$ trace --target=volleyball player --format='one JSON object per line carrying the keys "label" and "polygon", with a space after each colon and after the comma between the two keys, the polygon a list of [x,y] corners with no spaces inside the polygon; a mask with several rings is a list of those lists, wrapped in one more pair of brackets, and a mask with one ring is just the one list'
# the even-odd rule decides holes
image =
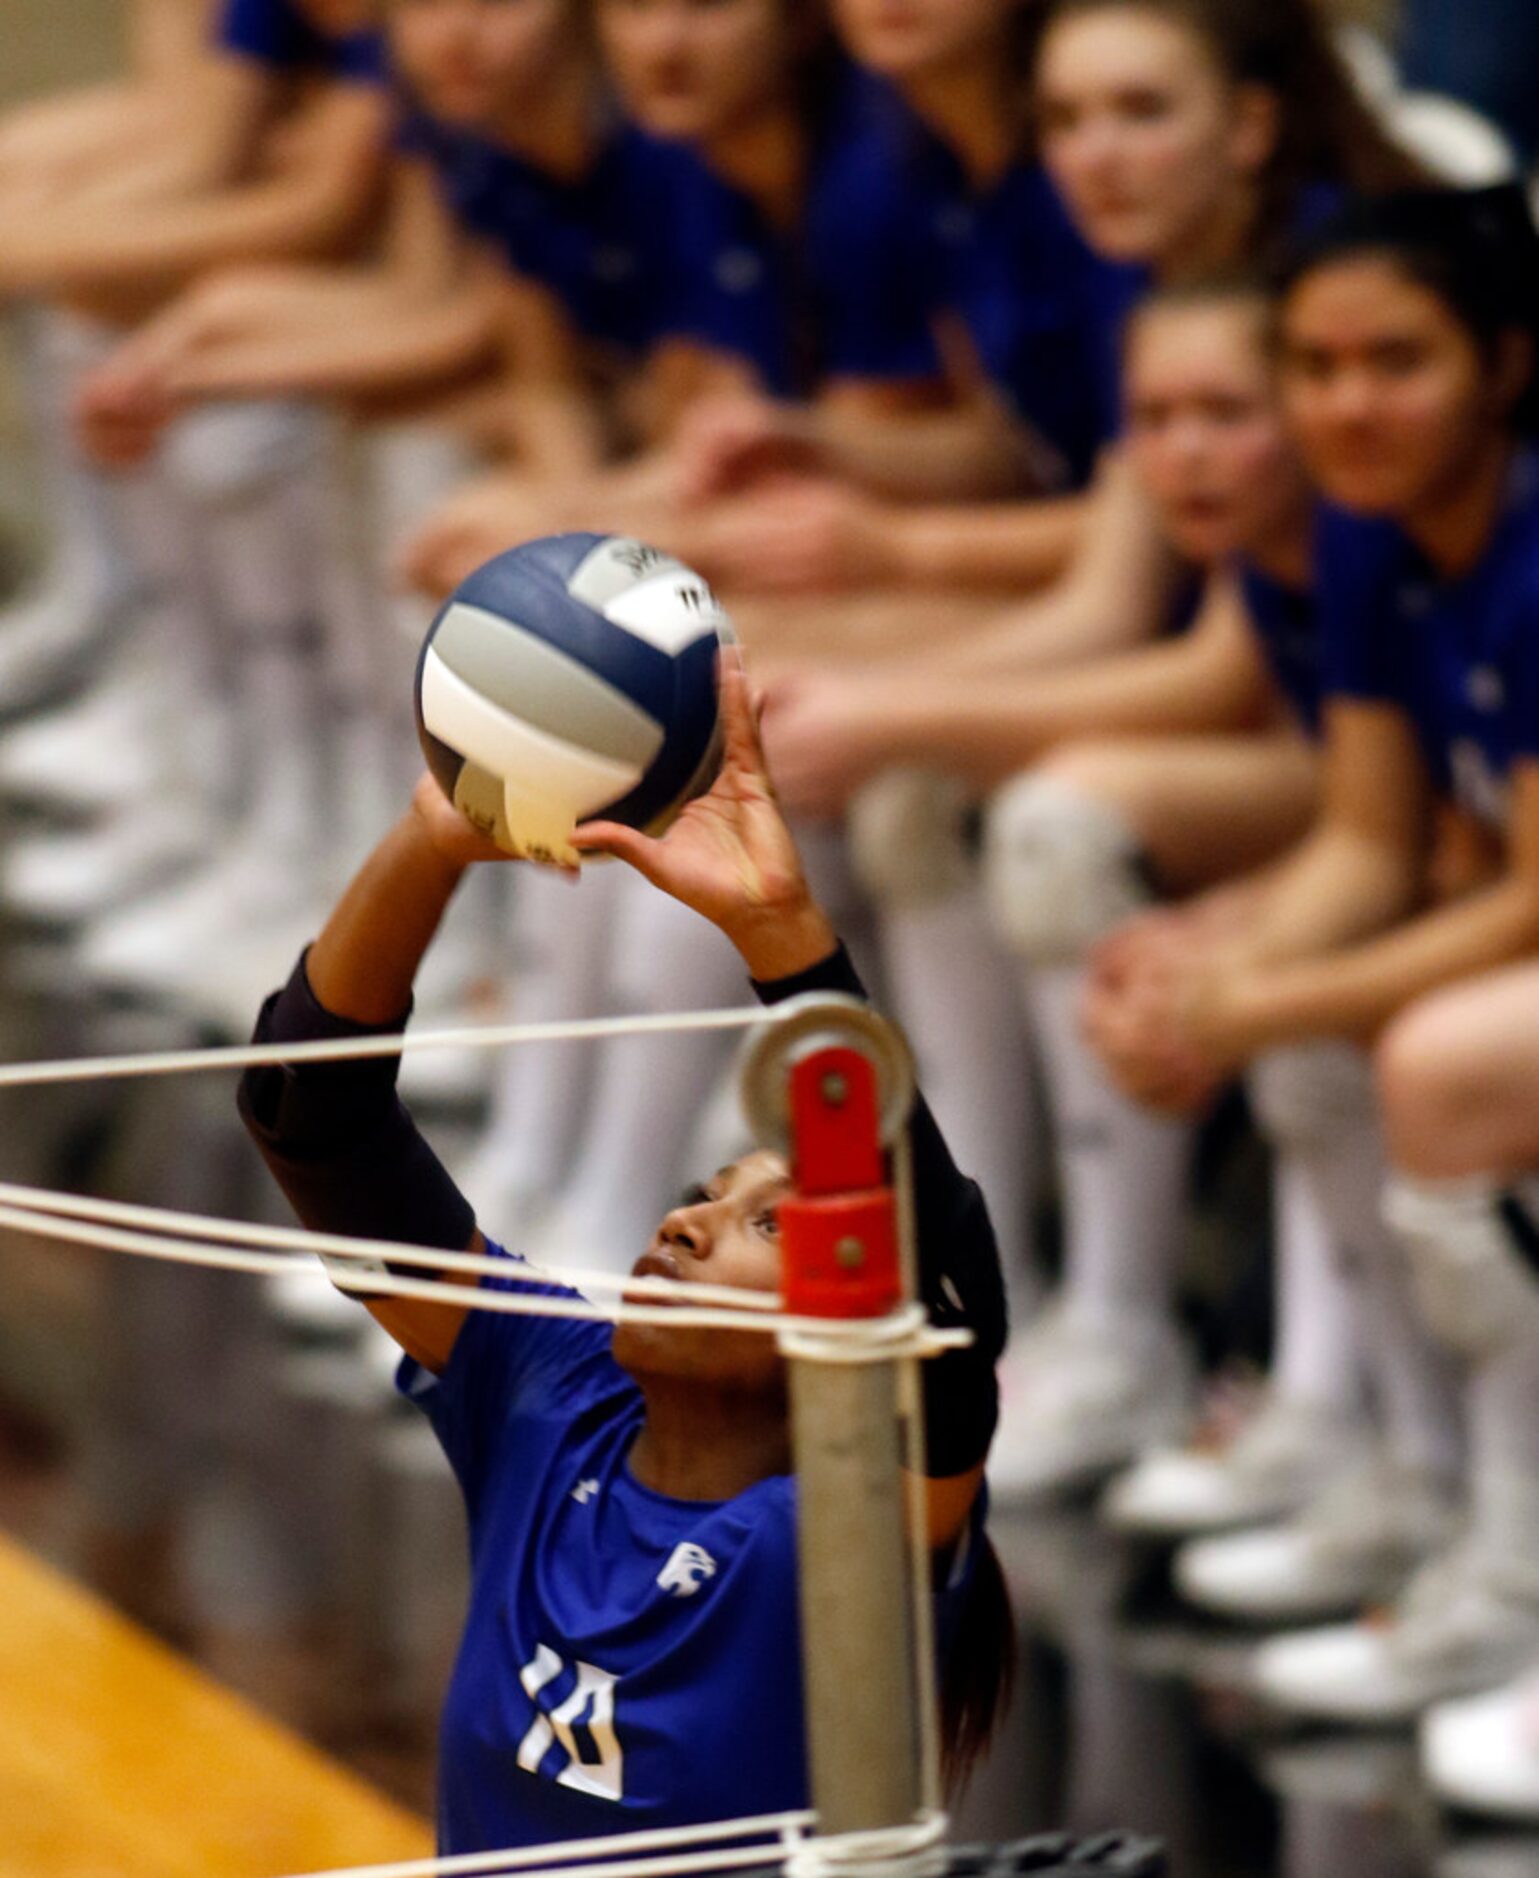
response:
{"label": "volleyball player", "polygon": [[[1207,269],[1263,264],[1345,191],[1385,187],[1416,172],[1368,116],[1310,9],[1162,0],[1112,7],[1103,0],[1069,0],[1049,11],[1035,66],[1043,156],[1085,241],[1103,260],[1169,285]],[[1059,1129],[1062,1187],[1088,1203],[1068,1208],[1067,1294],[1082,1286],[1092,1315],[1141,1327],[1125,1349],[1109,1334],[1059,1351],[1051,1390],[1028,1391],[1030,1372],[1047,1373],[1048,1347],[1017,1351],[1026,1376],[1008,1391],[1001,1447],[1049,1483],[1060,1447],[1071,1474],[1081,1432],[1089,1455],[1114,1451],[1088,1432],[1101,1416],[1069,1408],[1077,1380],[1104,1404],[1132,1454],[1153,1420],[1169,1421],[1173,1367],[1162,1364],[1163,1385],[1130,1348],[1150,1335],[1169,1346],[1148,1310],[1151,1291],[1167,1294],[1176,1240],[1172,1213],[1114,1197],[1181,1191],[1191,1147],[1184,1129],[1142,1115],[1106,1084],[1078,1037],[1074,973],[1027,958],[1027,996]],[[1057,586],[893,673],[917,711],[965,668],[987,677],[1070,664],[1148,639],[1180,619],[1181,568],[1120,452],[1109,453],[1098,481],[1081,551]],[[857,853],[875,852],[870,877],[889,953],[903,961],[893,994],[906,1023],[951,1052],[934,1092],[948,1118],[1008,1113],[1010,1099],[995,1040],[1010,1021],[996,1003],[990,1023],[954,1027],[933,988],[965,945],[973,983],[1000,976],[971,864],[958,850],[955,819],[931,808],[923,825],[942,833],[923,850],[948,859],[891,869],[880,862],[926,789],[922,778],[872,784],[856,806]],[[1121,812],[1065,787],[1059,848],[1067,853]],[[857,706],[853,734],[825,738],[831,775],[840,767],[837,749],[859,745],[871,719]],[[1049,1409],[1050,1435],[1014,1412],[1030,1392]],[[1086,321],[1114,354],[1118,319]],[[1143,1415],[1140,1390],[1145,1376],[1161,1398]],[[1011,1219],[1001,1197],[995,1207],[1007,1245]],[[880,693],[901,716],[909,711],[884,684]]]}
{"label": "volleyball player", "polygon": [[[847,0],[839,16],[854,51],[890,74],[913,108],[919,200],[951,238],[930,261],[943,303],[954,305],[986,376],[1036,441],[1039,457],[1059,462],[1059,486],[1083,486],[1117,429],[1119,325],[1141,285],[1262,259],[1341,188],[1373,190],[1410,179],[1415,169],[1371,119],[1308,5],[1257,0],[1154,0],[1131,6],[1100,0],[1063,0],[1041,12],[1032,84],[1042,161],[1088,254],[1053,223],[1054,202],[1024,140],[1025,86],[1012,93],[998,41],[1021,10],[1002,1],[961,10],[934,0],[888,27],[882,9]],[[718,578],[780,589],[872,584],[876,580],[1021,592],[1061,574],[1076,537],[1061,508],[859,507],[812,488],[804,500],[714,546]],[[938,54],[932,74],[920,55],[932,39]]]}
{"label": "volleyball player", "polygon": [[[1319,828],[1279,874],[1245,932],[1210,950],[1195,946],[1123,989],[1125,1024],[1102,1038],[1126,1088],[1152,1102],[1189,1100],[1210,1079],[1269,1045],[1315,1037],[1369,1038],[1422,993],[1523,955],[1539,935],[1539,904],[1531,858],[1538,709],[1534,687],[1533,564],[1539,538],[1531,445],[1537,247],[1517,191],[1466,199],[1413,196],[1346,218],[1299,267],[1283,303],[1283,363],[1289,407],[1308,464],[1338,509],[1321,532],[1318,568],[1330,689],[1327,792]],[[1474,1355],[1469,1372],[1471,1519],[1468,1537],[1413,1578],[1391,1617],[1268,1643],[1256,1664],[1263,1692],[1291,1709],[1352,1722],[1403,1718],[1441,1697],[1496,1683],[1539,1644],[1530,1472],[1539,1340],[1522,1336]],[[1215,1542],[1188,1576],[1261,1594],[1275,1580],[1331,1570],[1332,1535],[1305,1532]],[[1430,834],[1439,797],[1455,803],[1468,829],[1462,888],[1428,910]],[[1449,1304],[1460,1305],[1459,1266],[1444,1250]],[[1371,1501],[1352,1515],[1359,1526],[1375,1516]]]}
{"label": "volleyball player", "polygon": [[[136,808],[68,858],[64,917],[79,916],[186,863],[207,845],[203,814],[215,806],[209,776],[231,774],[228,750],[245,728],[230,721],[224,659],[262,667],[244,674],[241,691],[262,698],[270,736],[294,728],[293,763],[251,765],[250,792],[277,794],[284,776],[303,787],[311,757],[296,741],[306,718],[293,640],[318,609],[312,592],[294,591],[315,572],[300,546],[314,525],[315,495],[298,490],[317,454],[311,415],[269,406],[230,412],[188,434],[168,459],[129,478],[105,478],[71,449],[71,475],[93,501],[64,506],[65,522],[91,532],[123,588],[152,600],[117,621],[136,629],[78,711],[30,726],[5,749],[0,787],[77,811]],[[132,325],[204,268],[237,258],[271,260],[343,247],[367,230],[380,179],[387,114],[379,46],[365,7],[317,9],[318,24],[285,0],[242,0],[219,15],[210,48],[184,72],[182,109],[167,113],[164,133],[184,167],[178,185],[137,201],[59,204],[6,235],[3,286],[88,308],[96,324],[76,331],[76,356],[51,384],[50,429],[67,424],[77,384]],[[218,761],[192,745],[203,723],[217,722]],[[109,783],[99,753],[115,752]]]}
{"label": "volleyball player", "polygon": [[[467,1629],[442,1716],[439,1848],[457,1853],[755,1813],[804,1804],[807,1788],[799,1687],[794,1514],[781,1360],[766,1340],[547,1322],[383,1299],[370,1307],[408,1352],[399,1386],[428,1413],[461,1481],[471,1525],[472,1583]],[[978,1344],[929,1368],[929,1528],[943,1600],[944,1682],[962,1698],[948,1703],[952,1767],[984,1738],[1000,1691],[1008,1617],[977,1520],[1004,1314],[991,1235],[979,1190],[959,1175],[922,1104],[913,1123],[922,1294],[946,1321],[971,1324]],[[729,748],[720,780],[659,842],[601,823],[578,836],[585,849],[613,853],[722,929],[768,1002],[810,988],[856,990],[859,982],[808,888],[764,774],[741,665],[722,668]],[[255,1071],[243,1084],[242,1110],[272,1170],[309,1225],[455,1248],[493,1249],[395,1096],[393,1064]],[[425,779],[411,809],[374,852],[284,989],[265,1005],[257,1034],[281,1042],[403,1025],[416,969],[469,862],[496,857]],[[772,1291],[778,1282],[775,1206],[789,1184],[782,1159],[759,1151],[721,1170],[668,1214],[637,1263],[637,1271]],[[667,1567],[683,1551],[697,1569],[671,1583]],[[500,1290],[523,1283],[513,1259]]]}
{"label": "volleyball player", "polygon": [[[1129,459],[1158,509],[1167,540],[1190,566],[1209,570],[1189,629],[1158,644],[1032,677],[934,676],[921,699],[903,675],[864,674],[774,701],[768,730],[786,800],[824,810],[837,806],[849,778],[902,759],[945,766],[979,794],[1038,759],[994,811],[989,885],[998,920],[1017,950],[1079,982],[1085,942],[1158,893],[1178,899],[1275,858],[1307,829],[1315,804],[1321,675],[1310,552],[1312,496],[1282,425],[1268,349],[1269,305],[1261,287],[1238,282],[1162,290],[1132,315],[1126,357]],[[1159,1135],[1160,1159],[1123,1183],[1069,1181],[1065,1200],[1077,1228],[1062,1306],[1020,1344],[1005,1374],[1013,1421],[1031,1434],[1002,1448],[995,1488],[1008,1493],[1093,1473],[1179,1428],[1188,1389],[1171,1316],[1176,1263],[1185,1223],[1185,1164]],[[1336,1245],[1306,1162],[1285,1125],[1278,1130],[1279,1334],[1272,1401],[1233,1451],[1161,1456],[1119,1488],[1111,1505],[1120,1523],[1168,1531],[1243,1521],[1308,1499],[1352,1455],[1360,1379],[1351,1308],[1335,1276]],[[1046,1342],[1082,1349],[1098,1324],[1130,1353],[1125,1370],[1100,1359],[1093,1392],[1065,1377],[1063,1364],[1023,1361]],[[1100,825],[1082,815],[1078,841],[1031,839],[1033,827],[1061,822],[1063,795],[1104,809]],[[1122,1208],[1141,1215],[1140,1264],[1124,1267]],[[1240,897],[1222,889],[1200,917],[1239,918]],[[831,722],[850,726],[836,747]]]}
{"label": "volleyball player", "polygon": [[[1534,1137],[1536,968],[1525,962],[1427,995],[1394,1020],[1376,1046],[1376,1070],[1394,1176],[1386,1209],[1404,1235],[1420,1296],[1463,1349],[1485,1361],[1514,1363],[1520,1346],[1539,1337],[1539,1271],[1534,1224],[1539,1141]],[[1533,1728],[1539,1685],[1514,1662],[1514,1679],[1486,1693],[1432,1706],[1420,1728],[1422,1773],[1440,1799],[1474,1813],[1529,1822],[1539,1816],[1539,1738]],[[1511,1508],[1531,1504],[1539,1477],[1539,1456],[1525,1439],[1534,1425],[1519,1394],[1504,1430],[1505,1472],[1488,1465],[1483,1485]]]}

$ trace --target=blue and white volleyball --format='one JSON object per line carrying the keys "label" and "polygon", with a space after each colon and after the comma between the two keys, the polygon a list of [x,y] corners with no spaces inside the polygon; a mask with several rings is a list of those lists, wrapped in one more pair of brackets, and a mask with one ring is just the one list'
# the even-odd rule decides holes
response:
{"label": "blue and white volleyball", "polygon": [[569,840],[576,823],[602,817],[658,834],[716,778],[722,756],[716,682],[717,650],[733,641],[732,625],[706,581],[673,557],[630,538],[582,533],[539,539],[499,555],[466,579],[446,602],[429,630],[418,664],[415,698],[419,733],[430,768],[445,793],[475,825],[511,854],[571,864],[580,858]]}

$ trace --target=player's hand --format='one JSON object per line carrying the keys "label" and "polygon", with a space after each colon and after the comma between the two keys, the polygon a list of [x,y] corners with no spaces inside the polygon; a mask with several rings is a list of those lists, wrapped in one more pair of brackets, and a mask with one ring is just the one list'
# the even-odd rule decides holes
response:
{"label": "player's hand", "polygon": [[684,417],[671,447],[676,501],[688,508],[742,490],[767,475],[812,474],[821,464],[821,452],[803,413],[743,391],[700,400]]}
{"label": "player's hand", "polygon": [[1200,986],[1208,982],[1161,939],[1137,957],[1127,935],[1121,947],[1103,945],[1094,959],[1082,1014],[1083,1033],[1117,1086],[1131,1099],[1161,1112],[1184,1114],[1202,1110],[1229,1078],[1231,1065],[1193,1033],[1191,1019]]}
{"label": "player's hand", "polygon": [[485,562],[531,535],[546,532],[541,526],[527,526],[528,483],[502,472],[470,481],[437,506],[409,536],[396,558],[396,574],[404,587],[441,600]]}
{"label": "player's hand", "polygon": [[896,754],[890,745],[878,679],[869,672],[859,677],[822,670],[803,670],[780,677],[767,693],[762,732],[770,769],[783,801],[792,813],[814,819],[833,819],[842,814],[852,795]]}
{"label": "player's hand", "polygon": [[144,368],[132,361],[110,362],[86,377],[75,396],[74,415],[77,436],[83,450],[99,465],[108,469],[129,469],[142,463],[155,451],[165,427],[175,414],[176,405],[158,371]]}
{"label": "player's hand", "polygon": [[700,532],[700,553],[715,584],[772,593],[832,592],[887,584],[901,574],[896,545],[896,518],[881,502],[828,480],[788,479],[765,486],[761,500],[738,506],[731,515],[716,518]]}
{"label": "player's hand", "polygon": [[711,790],[688,805],[664,835],[655,839],[618,823],[597,821],[581,825],[572,838],[580,852],[610,854],[632,866],[649,881],[718,926],[740,951],[754,977],[765,981],[798,972],[830,953],[836,941],[830,926],[812,898],[794,842],[775,798],[760,744],[755,712],[741,655],[734,650],[721,655],[718,678],[724,739],[723,765]]}
{"label": "player's hand", "polygon": [[422,826],[431,844],[441,857],[455,867],[464,867],[487,862],[508,862],[516,858],[480,832],[448,799],[431,773],[424,772],[414,787],[411,810]]}

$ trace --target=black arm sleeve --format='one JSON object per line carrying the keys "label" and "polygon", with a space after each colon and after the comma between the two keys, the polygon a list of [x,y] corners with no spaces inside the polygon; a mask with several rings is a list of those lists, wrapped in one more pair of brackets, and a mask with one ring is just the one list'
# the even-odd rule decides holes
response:
{"label": "black arm sleeve", "polygon": [[[993,1229],[980,1187],[959,1171],[923,1096],[916,1100],[910,1131],[920,1296],[938,1327],[969,1327],[976,1337],[973,1346],[928,1360],[923,1366],[928,1473],[942,1478],[967,1472],[985,1459],[995,1426],[998,1406],[995,1366],[1006,1342],[1007,1322],[1003,1284]],[[754,986],[762,1002],[772,1005],[803,992],[826,991],[868,996],[843,947],[797,976]]]}
{"label": "black arm sleeve", "polygon": [[[463,1250],[476,1231],[473,1211],[421,1134],[397,1094],[397,1056],[352,1062],[264,1066],[247,1071],[238,1098],[242,1119],[299,1219],[311,1230],[390,1240],[449,1250]],[[302,956],[287,984],[263,1003],[253,1041],[284,1044],[404,1031],[410,1012],[382,1026],[363,1026],[329,1012],[314,996]]]}

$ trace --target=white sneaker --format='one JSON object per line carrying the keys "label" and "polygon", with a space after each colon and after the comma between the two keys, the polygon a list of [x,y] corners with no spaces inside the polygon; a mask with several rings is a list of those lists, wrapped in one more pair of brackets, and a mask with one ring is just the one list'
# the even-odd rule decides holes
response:
{"label": "white sneaker", "polygon": [[1514,1667],[1539,1659],[1539,1573],[1527,1562],[1499,1558],[1465,1540],[1420,1570],[1390,1612],[1356,1622],[1273,1639],[1260,1646],[1253,1661],[1253,1687],[1265,1700],[1295,1715],[1344,1725],[1379,1726],[1408,1722],[1436,1702],[1498,1686],[1511,1677]]}
{"label": "white sneaker", "polygon": [[102,580],[77,570],[0,611],[0,712],[9,720],[28,714],[81,680],[111,644],[135,609],[133,601],[109,599]]}
{"label": "white sneaker", "polygon": [[1352,1419],[1334,1410],[1273,1395],[1225,1449],[1189,1447],[1154,1451],[1112,1484],[1099,1505],[1102,1519],[1118,1531],[1165,1539],[1207,1533],[1287,1517],[1314,1501],[1345,1469],[1361,1459],[1361,1434]]}
{"label": "white sneaker", "polygon": [[1001,1503],[1051,1497],[1083,1487],[1132,1462],[1149,1449],[1179,1438],[1189,1421],[1192,1390],[1191,1372],[1176,1329],[1156,1314],[1089,1320],[1064,1305],[1050,1305],[1038,1322],[1012,1341],[1000,1366],[1001,1419],[988,1462],[991,1493]]}
{"label": "white sneaker", "polygon": [[294,1270],[269,1276],[262,1282],[266,1307],[286,1336],[298,1343],[348,1344],[358,1342],[369,1318],[357,1299],[348,1296],[335,1286],[320,1262],[296,1258]]}
{"label": "white sneaker", "polygon": [[[315,917],[308,870],[256,841],[211,854],[211,865],[165,891],[103,919],[83,940],[76,963],[81,974],[103,988],[160,997],[176,995],[199,960],[210,960],[215,950],[270,931],[302,906],[308,920]],[[265,983],[257,991],[257,1002],[271,985]],[[281,959],[274,969],[286,974],[287,966]]]}
{"label": "white sneaker", "polygon": [[1458,1516],[1441,1482],[1377,1458],[1349,1471],[1295,1519],[1257,1530],[1192,1541],[1176,1552],[1173,1579],[1180,1593],[1197,1607],[1235,1621],[1273,1625],[1318,1621],[1394,1595],[1418,1566],[1449,1540]]}
{"label": "white sneaker", "polygon": [[1424,1715],[1419,1733],[1422,1775],[1435,1795],[1445,1803],[1482,1816],[1539,1823],[1539,1675],[1531,1674],[1486,1694],[1440,1703]]}
{"label": "white sneaker", "polygon": [[76,813],[105,812],[127,800],[144,800],[169,788],[174,781],[170,754],[181,746],[175,734],[168,734],[164,677],[153,665],[123,658],[105,679],[77,700],[19,728],[0,747],[0,793],[16,799]]}
{"label": "white sneaker", "polygon": [[1517,1836],[1496,1838],[1478,1838],[1463,1844],[1458,1844],[1439,1854],[1432,1869],[1433,1878],[1534,1878],[1539,1871],[1539,1836]]}
{"label": "white sneaker", "polygon": [[145,895],[192,867],[213,846],[214,830],[210,816],[183,802],[152,801],[115,816],[101,826],[77,833],[51,835],[17,843],[0,867],[0,898],[18,916],[50,924],[78,924]]}

